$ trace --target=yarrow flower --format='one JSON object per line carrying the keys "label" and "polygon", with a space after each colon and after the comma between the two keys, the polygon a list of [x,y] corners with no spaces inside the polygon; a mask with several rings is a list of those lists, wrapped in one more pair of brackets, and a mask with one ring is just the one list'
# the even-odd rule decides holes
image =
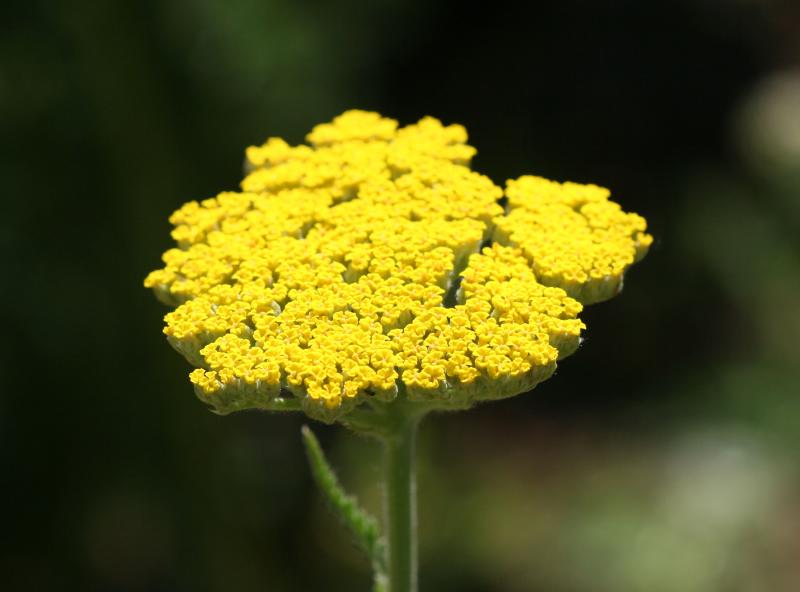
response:
{"label": "yarrow flower", "polygon": [[466,129],[428,117],[406,127],[372,112],[348,111],[307,134],[308,145],[291,146],[278,137],[246,150],[246,172],[240,192],[226,192],[200,202],[188,202],[170,217],[177,246],[163,254],[164,267],[147,275],[144,285],[174,309],[166,315],[164,332],[170,344],[197,368],[189,375],[199,398],[223,414],[250,408],[272,409],[286,399],[297,400],[309,416],[328,422],[342,419],[364,403],[393,401],[399,397],[444,409],[466,408],[479,401],[519,395],[553,374],[558,360],[576,351],[584,325],[579,318],[583,306],[610,298],[620,291],[626,270],[645,255],[652,241],[642,217],[622,210],[606,188],[525,176],[507,182],[505,191],[468,166],[476,150],[467,144]]}

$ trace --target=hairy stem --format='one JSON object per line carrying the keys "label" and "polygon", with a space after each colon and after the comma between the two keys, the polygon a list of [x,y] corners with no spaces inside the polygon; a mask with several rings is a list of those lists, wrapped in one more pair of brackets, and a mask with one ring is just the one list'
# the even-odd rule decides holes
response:
{"label": "hairy stem", "polygon": [[387,562],[389,574],[389,592],[417,592],[417,530],[416,497],[415,442],[419,417],[406,416],[396,423],[390,433],[384,437],[385,489],[385,517],[387,548]]}

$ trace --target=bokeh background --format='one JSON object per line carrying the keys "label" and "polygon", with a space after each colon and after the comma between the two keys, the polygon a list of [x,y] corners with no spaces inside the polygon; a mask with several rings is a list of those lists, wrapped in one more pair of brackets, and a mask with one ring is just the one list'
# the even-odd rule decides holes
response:
{"label": "bokeh background", "polygon": [[[551,379],[527,395],[426,421],[420,438],[421,591],[500,592],[783,592],[800,588],[800,48],[800,5],[789,0],[672,0],[468,5],[458,1],[132,0],[35,0],[4,4],[0,12],[0,222],[2,341],[0,363],[0,586],[3,590],[198,591],[367,591],[370,573],[312,487],[299,439],[302,417],[246,413],[220,419],[196,401],[186,378],[189,368],[161,336],[163,309],[140,284],[169,245],[167,216],[183,202],[237,187],[245,148],[275,134],[299,143],[310,127],[350,108],[374,109],[408,124],[427,114],[466,125],[479,152],[473,166],[499,182],[526,173],[607,185],[625,208],[646,215],[657,241],[648,258],[629,274],[623,296],[585,311],[586,343]],[[379,453],[373,442],[324,426],[315,427],[346,485],[373,509],[379,506]]]}

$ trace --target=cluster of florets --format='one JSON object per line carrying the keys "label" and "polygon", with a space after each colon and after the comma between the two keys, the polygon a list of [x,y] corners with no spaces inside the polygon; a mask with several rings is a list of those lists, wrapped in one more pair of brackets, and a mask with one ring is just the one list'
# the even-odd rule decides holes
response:
{"label": "cluster of florets", "polygon": [[165,317],[167,338],[197,369],[189,375],[199,397],[221,413],[248,408],[270,408],[272,402],[291,393],[310,415],[331,422],[367,400],[392,401],[401,390],[407,398],[454,408],[525,392],[553,373],[557,360],[576,350],[584,324],[577,318],[583,304],[607,299],[618,292],[626,269],[645,254],[650,243],[643,217],[623,212],[604,189],[593,185],[563,184],[528,176],[509,182],[505,193],[488,178],[467,168],[475,150],[466,144],[466,129],[430,118],[399,129],[396,121],[369,112],[349,111],[309,133],[309,145],[291,146],[277,137],[248,150],[242,191],[186,204],[171,216],[176,247],[164,253],[165,268],[152,272],[144,282],[166,303],[177,307]]}

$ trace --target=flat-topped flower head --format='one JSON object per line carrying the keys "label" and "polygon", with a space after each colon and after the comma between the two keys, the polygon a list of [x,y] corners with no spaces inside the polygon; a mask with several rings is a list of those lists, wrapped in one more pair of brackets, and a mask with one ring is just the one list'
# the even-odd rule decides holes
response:
{"label": "flat-topped flower head", "polygon": [[578,317],[583,305],[607,299],[619,292],[626,269],[645,255],[652,240],[642,217],[623,212],[603,188],[525,176],[507,182],[505,193],[488,178],[468,168],[475,149],[468,145],[466,129],[428,117],[406,128],[373,112],[349,111],[308,133],[309,145],[292,146],[276,137],[246,151],[246,171],[240,192],[226,192],[200,202],[189,202],[171,216],[176,247],[163,254],[165,266],[147,276],[144,284],[175,309],[165,316],[167,340],[197,368],[189,375],[199,397],[220,413],[252,408],[272,409],[277,400],[295,396],[309,415],[327,422],[342,418],[363,403],[405,398],[439,408],[466,408],[478,401],[525,393],[554,372],[558,360],[576,351],[584,325]]}

